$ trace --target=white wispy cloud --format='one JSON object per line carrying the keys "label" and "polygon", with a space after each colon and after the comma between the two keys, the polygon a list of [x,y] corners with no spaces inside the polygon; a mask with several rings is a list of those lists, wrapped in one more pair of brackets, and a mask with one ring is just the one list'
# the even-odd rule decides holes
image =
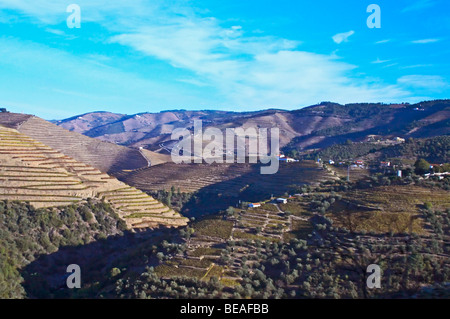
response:
{"label": "white wispy cloud", "polygon": [[449,86],[443,77],[439,76],[431,75],[409,75],[401,77],[396,81],[400,84],[404,86],[416,88],[426,89],[435,91],[439,91]]}
{"label": "white wispy cloud", "polygon": [[61,36],[65,36],[66,35],[65,32],[64,32],[61,30],[50,28],[46,28],[45,30],[46,32]]}
{"label": "white wispy cloud", "polygon": [[62,37],[63,37],[68,40],[72,40],[77,39],[77,36],[71,34],[67,34],[67,33],[59,29],[50,28],[46,28],[45,31],[52,34]]}
{"label": "white wispy cloud", "polygon": [[339,44],[343,42],[347,42],[349,37],[355,33],[353,30],[350,31],[342,33],[339,33],[333,36],[332,38],[335,43]]}
{"label": "white wispy cloud", "polygon": [[436,1],[430,0],[417,0],[419,1],[414,1],[414,2],[403,9],[402,12],[416,11],[424,9],[435,5]]}
{"label": "white wispy cloud", "polygon": [[434,65],[432,64],[415,64],[417,65],[413,65],[405,66],[401,67],[401,69],[405,69],[418,68],[427,67],[431,67]]}
{"label": "white wispy cloud", "polygon": [[177,81],[190,84],[195,86],[202,87],[208,86],[209,84],[205,82],[203,82],[197,79],[193,78],[179,78],[181,79],[177,79]]}
{"label": "white wispy cloud", "polygon": [[[356,66],[344,62],[335,54],[327,55],[301,50],[301,42],[248,31],[238,24],[227,28],[216,18],[197,13],[195,9],[187,7],[177,2],[169,7],[164,1],[157,0],[153,1],[138,0],[128,2],[114,3],[98,0],[79,0],[83,21],[94,21],[113,34],[108,40],[109,43],[119,44],[131,48],[136,52],[163,61],[177,69],[187,72],[186,76],[180,77],[174,81],[188,83],[201,87],[205,84],[218,90],[223,98],[222,104],[242,106],[248,108],[277,107],[292,107],[316,103],[323,100],[331,100],[343,103],[358,101],[376,102],[382,97],[384,101],[400,101],[408,98],[412,95],[403,85],[404,81],[389,85],[379,80],[353,76]],[[0,8],[7,7],[22,11],[40,23],[58,24],[65,20],[65,7],[73,1],[50,1],[0,0]],[[158,87],[153,80],[135,79],[128,74],[121,78],[119,68],[110,71],[118,86],[120,82],[130,85],[136,81],[139,87]],[[345,42],[356,32],[351,31],[337,34],[332,37],[334,42],[339,43]],[[64,60],[66,69],[76,69],[79,65],[68,58]],[[93,76],[101,76],[96,72]]]}
{"label": "white wispy cloud", "polygon": [[440,39],[435,38],[431,38],[429,39],[425,39],[415,40],[411,41],[411,43],[416,44],[423,44],[434,43],[440,41]]}
{"label": "white wispy cloud", "polygon": [[176,67],[190,70],[202,79],[220,89],[234,105],[254,107],[294,106],[299,103],[314,103],[325,98],[337,101],[364,100],[377,100],[382,92],[392,99],[407,96],[407,92],[395,86],[385,86],[351,78],[351,72],[356,66],[345,63],[334,55],[324,55],[298,50],[296,42],[268,37],[247,37],[244,30],[238,35],[229,38],[229,30],[224,29],[213,19],[186,20],[182,18],[175,18],[164,25],[139,28],[133,33],[122,34],[114,37],[110,40],[131,47],[145,54],[168,62]]}
{"label": "white wispy cloud", "polygon": [[398,63],[393,63],[385,65],[384,64],[383,68],[388,68],[398,65]]}
{"label": "white wispy cloud", "polygon": [[382,44],[386,43],[391,42],[391,39],[384,39],[386,40],[381,40],[374,43],[376,44]]}
{"label": "white wispy cloud", "polygon": [[[189,96],[189,91],[178,89],[179,95],[173,94],[175,88],[170,84],[161,82],[156,79],[148,79],[132,73],[98,63],[97,56],[76,56],[70,53],[43,45],[9,38],[0,37],[0,69],[15,69],[15,73],[0,72],[0,82],[2,86],[1,100],[9,102],[16,101],[16,103],[4,103],[10,107],[14,107],[14,111],[32,113],[39,112],[48,119],[52,119],[64,113],[68,115],[73,114],[76,109],[79,113],[92,110],[91,108],[102,109],[131,105],[143,108],[148,106],[149,101],[154,101],[160,105],[181,105],[187,98],[203,106],[212,101],[205,97],[201,99]],[[53,108],[54,112],[49,112]]]}
{"label": "white wispy cloud", "polygon": [[380,64],[392,61],[390,60],[381,60],[378,58],[370,63],[375,64]]}

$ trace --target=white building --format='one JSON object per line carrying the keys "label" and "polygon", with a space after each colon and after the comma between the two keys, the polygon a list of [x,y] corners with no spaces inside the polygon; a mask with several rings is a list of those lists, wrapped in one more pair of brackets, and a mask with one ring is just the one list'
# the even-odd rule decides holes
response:
{"label": "white building", "polygon": [[281,158],[280,156],[279,161],[290,163],[291,162],[295,162],[296,160],[292,158],[288,157],[283,157]]}

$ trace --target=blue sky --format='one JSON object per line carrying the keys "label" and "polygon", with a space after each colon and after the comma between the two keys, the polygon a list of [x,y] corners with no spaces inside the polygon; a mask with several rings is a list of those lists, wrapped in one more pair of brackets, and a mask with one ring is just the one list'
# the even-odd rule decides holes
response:
{"label": "blue sky", "polygon": [[[242,111],[269,108],[296,109],[323,101],[349,102],[416,102],[429,99],[450,98],[450,54],[449,37],[450,33],[449,4],[447,0],[374,0],[323,1],[280,0],[174,1],[149,0],[112,1],[94,0],[0,0],[0,104],[12,111],[35,114],[48,119],[59,119],[87,112],[100,110],[122,113],[155,112],[171,109],[216,109]],[[81,7],[81,29],[68,29],[66,7],[74,2]],[[381,7],[381,29],[367,28],[367,6],[373,3]]]}

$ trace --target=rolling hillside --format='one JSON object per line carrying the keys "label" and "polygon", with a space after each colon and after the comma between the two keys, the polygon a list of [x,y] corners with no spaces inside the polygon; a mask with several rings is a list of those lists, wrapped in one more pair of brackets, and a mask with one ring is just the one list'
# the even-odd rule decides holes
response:
{"label": "rolling hillside", "polygon": [[[97,198],[102,199],[111,204],[117,211],[120,217],[124,219],[130,228],[144,228],[162,226],[183,226],[188,220],[141,191],[129,186],[91,166],[77,160],[41,142],[14,129],[0,126],[0,199],[26,201],[37,207],[52,207],[68,205],[82,201],[88,198]],[[65,135],[61,134],[47,137],[63,147],[67,147]],[[31,128],[24,128],[24,123],[30,124],[31,116],[19,125],[20,129],[26,131]],[[35,119],[38,123],[42,123],[41,134],[47,126],[44,120]],[[22,122],[24,117],[20,117]],[[39,136],[35,131],[35,135]]]}

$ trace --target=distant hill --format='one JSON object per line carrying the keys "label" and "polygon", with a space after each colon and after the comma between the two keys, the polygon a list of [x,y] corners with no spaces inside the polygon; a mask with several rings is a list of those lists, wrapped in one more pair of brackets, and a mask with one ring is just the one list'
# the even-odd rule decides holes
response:
{"label": "distant hill", "polygon": [[287,146],[292,148],[305,149],[323,148],[338,143],[342,143],[348,139],[355,141],[363,140],[367,135],[375,134],[385,136],[416,137],[429,137],[450,134],[450,100],[436,100],[411,105],[405,104],[362,103],[342,105],[330,102],[325,102],[298,110],[288,111],[275,109],[253,112],[195,111],[185,111],[181,110],[156,113],[144,113],[133,115],[116,114],[105,112],[98,112],[90,113],[57,122],[56,124],[67,129],[106,141],[133,147],[145,147],[156,151],[160,149],[160,144],[168,142],[173,129],[180,127],[191,128],[195,119],[202,119],[204,127],[212,126],[224,129],[228,127],[278,127],[280,131],[280,142],[282,147]]}
{"label": "distant hill", "polygon": [[[0,200],[15,200],[28,202],[37,208],[65,206],[84,201],[90,198],[97,198],[111,204],[130,228],[144,228],[161,226],[184,226],[188,220],[141,191],[131,187],[87,164],[73,158],[55,148],[51,147],[39,140],[45,140],[61,149],[70,150],[69,145],[77,151],[83,152],[83,143],[88,143],[91,139],[78,134],[82,138],[77,142],[82,145],[77,148],[74,137],[74,133],[68,132],[41,119],[17,115],[10,117],[11,122],[1,115],[0,122]],[[45,139],[41,134],[48,128],[54,131],[46,131],[50,135]],[[36,139],[21,132],[30,132],[41,139]],[[103,145],[108,144],[93,139],[93,144]],[[95,156],[87,157],[92,160]],[[87,156],[82,154],[76,157]]]}

